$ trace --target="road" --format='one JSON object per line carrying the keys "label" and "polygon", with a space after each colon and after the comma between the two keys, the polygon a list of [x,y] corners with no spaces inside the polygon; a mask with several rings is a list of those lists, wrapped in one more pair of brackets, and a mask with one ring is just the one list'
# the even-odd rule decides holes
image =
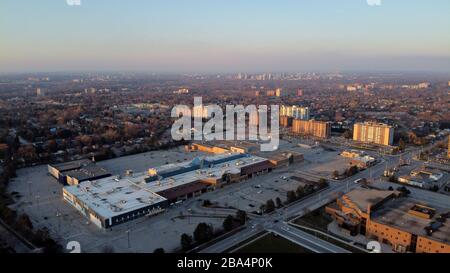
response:
{"label": "road", "polygon": [[[346,253],[347,251],[302,231],[293,228],[289,228],[288,220],[293,218],[300,217],[311,211],[317,209],[334,200],[340,195],[360,186],[353,182],[359,178],[380,177],[384,172],[385,168],[394,168],[398,163],[399,159],[399,155],[395,156],[384,155],[380,163],[347,179],[340,181],[331,181],[328,188],[310,197],[304,199],[278,210],[274,213],[260,217],[251,217],[247,224],[247,228],[234,235],[200,251],[200,253],[220,253],[229,250],[234,246],[247,240],[264,230],[274,232],[281,236],[297,243],[300,245],[318,253]],[[411,159],[417,149],[413,149],[401,155],[403,159]]]}
{"label": "road", "polygon": [[286,239],[304,247],[316,253],[350,253],[350,252],[335,245],[326,241],[320,240],[316,237],[301,230],[296,228],[290,227],[287,222],[284,222],[275,226],[267,231],[277,234]]}

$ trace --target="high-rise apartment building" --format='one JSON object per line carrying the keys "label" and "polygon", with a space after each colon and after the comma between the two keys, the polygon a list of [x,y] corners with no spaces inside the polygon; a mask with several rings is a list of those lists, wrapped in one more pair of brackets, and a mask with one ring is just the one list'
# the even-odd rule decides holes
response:
{"label": "high-rise apartment building", "polygon": [[310,118],[310,112],[308,107],[292,106],[288,106],[282,105],[280,108],[280,116],[286,116],[291,117],[297,119],[305,120],[309,120]]}
{"label": "high-rise apartment building", "polygon": [[329,122],[311,120],[305,121],[307,120],[294,119],[296,120],[293,120],[292,128],[292,132],[296,134],[314,136],[314,137],[325,138],[329,138],[331,135],[331,123]]}
{"label": "high-rise apartment building", "polygon": [[275,91],[276,95],[276,97],[281,97],[286,95],[286,94],[281,88],[277,88]]}
{"label": "high-rise apartment building", "polygon": [[393,145],[394,131],[393,127],[385,124],[377,123],[365,122],[367,123],[357,123],[354,125],[353,140],[359,142],[372,143],[382,145],[389,146]]}

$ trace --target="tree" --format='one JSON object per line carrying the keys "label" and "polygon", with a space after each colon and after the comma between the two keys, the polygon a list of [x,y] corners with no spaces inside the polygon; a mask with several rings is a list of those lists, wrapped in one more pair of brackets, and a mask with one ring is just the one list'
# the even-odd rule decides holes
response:
{"label": "tree", "polygon": [[410,193],[410,191],[404,186],[400,187],[398,187],[397,190],[398,191],[404,196],[408,196]]}
{"label": "tree", "polygon": [[328,187],[328,183],[326,179],[322,178],[320,178],[318,182],[319,183],[319,187],[322,188],[326,187],[327,185]]}
{"label": "tree", "polygon": [[246,222],[247,216],[246,212],[242,210],[238,210],[236,213],[236,218],[240,225],[244,225]]}
{"label": "tree", "polygon": [[116,130],[112,129],[108,129],[103,135],[107,143],[112,143],[120,139],[118,138],[120,137]]}
{"label": "tree", "polygon": [[348,169],[347,169],[346,173],[347,177],[349,177],[355,175],[358,171],[358,167],[356,166],[352,166]]}
{"label": "tree", "polygon": [[278,196],[275,201],[277,206],[277,208],[283,207],[282,206],[282,202],[280,198]]}
{"label": "tree", "polygon": [[266,213],[270,213],[274,211],[275,209],[275,204],[273,200],[271,199],[266,202],[265,211]]}
{"label": "tree", "polygon": [[165,252],[166,251],[162,248],[158,248],[154,250],[153,253],[156,254],[164,254]]}
{"label": "tree", "polygon": [[297,190],[296,191],[297,198],[300,198],[304,196],[305,195],[305,191],[303,186],[298,186]]}
{"label": "tree", "polygon": [[294,191],[288,191],[287,194],[287,203],[291,203],[295,201],[297,198],[297,197]]}
{"label": "tree", "polygon": [[402,139],[400,139],[399,142],[399,149],[400,151],[404,151],[406,148],[406,144],[404,140]]}
{"label": "tree", "polygon": [[107,245],[102,248],[102,253],[114,253],[114,248],[111,246]]}
{"label": "tree", "polygon": [[185,233],[184,232],[181,236],[181,245],[182,249],[186,251],[186,250],[190,249],[191,246],[193,241],[192,236],[189,235]]}
{"label": "tree", "polygon": [[194,231],[193,236],[194,234],[194,240],[199,243],[204,243],[212,239],[213,235],[213,230],[212,226],[205,223],[199,223]]}
{"label": "tree", "polygon": [[350,130],[346,130],[343,135],[344,137],[344,138],[348,139],[352,139],[353,135],[351,131]]}
{"label": "tree", "polygon": [[389,182],[396,183],[398,182],[398,180],[396,176],[394,175],[393,175],[389,177]]}
{"label": "tree", "polygon": [[223,225],[222,225],[225,231],[227,231],[227,232],[232,230],[233,228],[233,224],[234,220],[233,216],[229,215],[228,215],[223,222]]}
{"label": "tree", "polygon": [[306,195],[310,194],[314,192],[314,186],[310,184],[308,184],[304,186],[304,190],[305,194]]}
{"label": "tree", "polygon": [[211,201],[209,200],[204,200],[203,202],[203,206],[206,207],[208,207],[212,205]]}
{"label": "tree", "polygon": [[339,173],[336,169],[333,173],[333,178],[336,178],[334,179],[339,178]]}
{"label": "tree", "polygon": [[16,222],[16,225],[18,229],[23,230],[32,230],[33,228],[32,222],[31,221],[28,216],[29,215],[23,214],[19,216]]}

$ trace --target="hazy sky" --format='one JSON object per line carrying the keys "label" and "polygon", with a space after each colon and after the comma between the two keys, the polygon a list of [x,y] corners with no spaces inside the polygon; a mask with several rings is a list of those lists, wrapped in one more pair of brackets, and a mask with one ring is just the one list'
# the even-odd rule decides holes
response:
{"label": "hazy sky", "polygon": [[382,0],[382,6],[369,6],[365,0],[82,0],[82,6],[68,6],[65,0],[0,0],[0,72],[32,71],[133,70],[184,72],[324,71],[371,70],[395,70],[450,71],[450,0]]}

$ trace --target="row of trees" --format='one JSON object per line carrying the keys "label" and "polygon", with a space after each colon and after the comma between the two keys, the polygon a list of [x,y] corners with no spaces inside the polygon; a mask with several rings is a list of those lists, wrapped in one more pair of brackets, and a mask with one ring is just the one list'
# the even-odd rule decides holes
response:
{"label": "row of trees", "polygon": [[333,178],[335,179],[339,179],[344,177],[345,178],[350,177],[356,174],[360,171],[358,167],[354,165],[347,168],[341,175],[336,169],[332,174]]}
{"label": "row of trees", "polygon": [[63,248],[53,240],[46,229],[34,230],[32,223],[28,215],[24,214],[17,215],[19,214],[8,206],[13,202],[7,191],[7,187],[10,181],[10,179],[16,177],[16,170],[14,162],[11,159],[11,147],[7,152],[3,166],[3,173],[0,174],[0,217],[3,221],[27,240],[36,246],[43,249],[44,252],[60,252]]}
{"label": "row of trees", "polygon": [[324,179],[320,179],[316,187],[310,184],[304,185],[306,186],[300,186],[294,191],[288,191],[287,194],[287,199],[285,202],[286,205],[296,201],[305,197],[313,193],[318,190],[322,189],[328,186],[328,182]]}
{"label": "row of trees", "polygon": [[222,225],[223,230],[214,230],[213,226],[209,224],[203,223],[199,223],[193,233],[193,236],[185,233],[182,234],[180,239],[181,247],[183,251],[187,251],[197,246],[205,243],[221,235],[225,232],[228,232],[232,230],[237,227],[246,224],[247,216],[245,211],[238,210],[235,216],[230,215],[225,218]]}

